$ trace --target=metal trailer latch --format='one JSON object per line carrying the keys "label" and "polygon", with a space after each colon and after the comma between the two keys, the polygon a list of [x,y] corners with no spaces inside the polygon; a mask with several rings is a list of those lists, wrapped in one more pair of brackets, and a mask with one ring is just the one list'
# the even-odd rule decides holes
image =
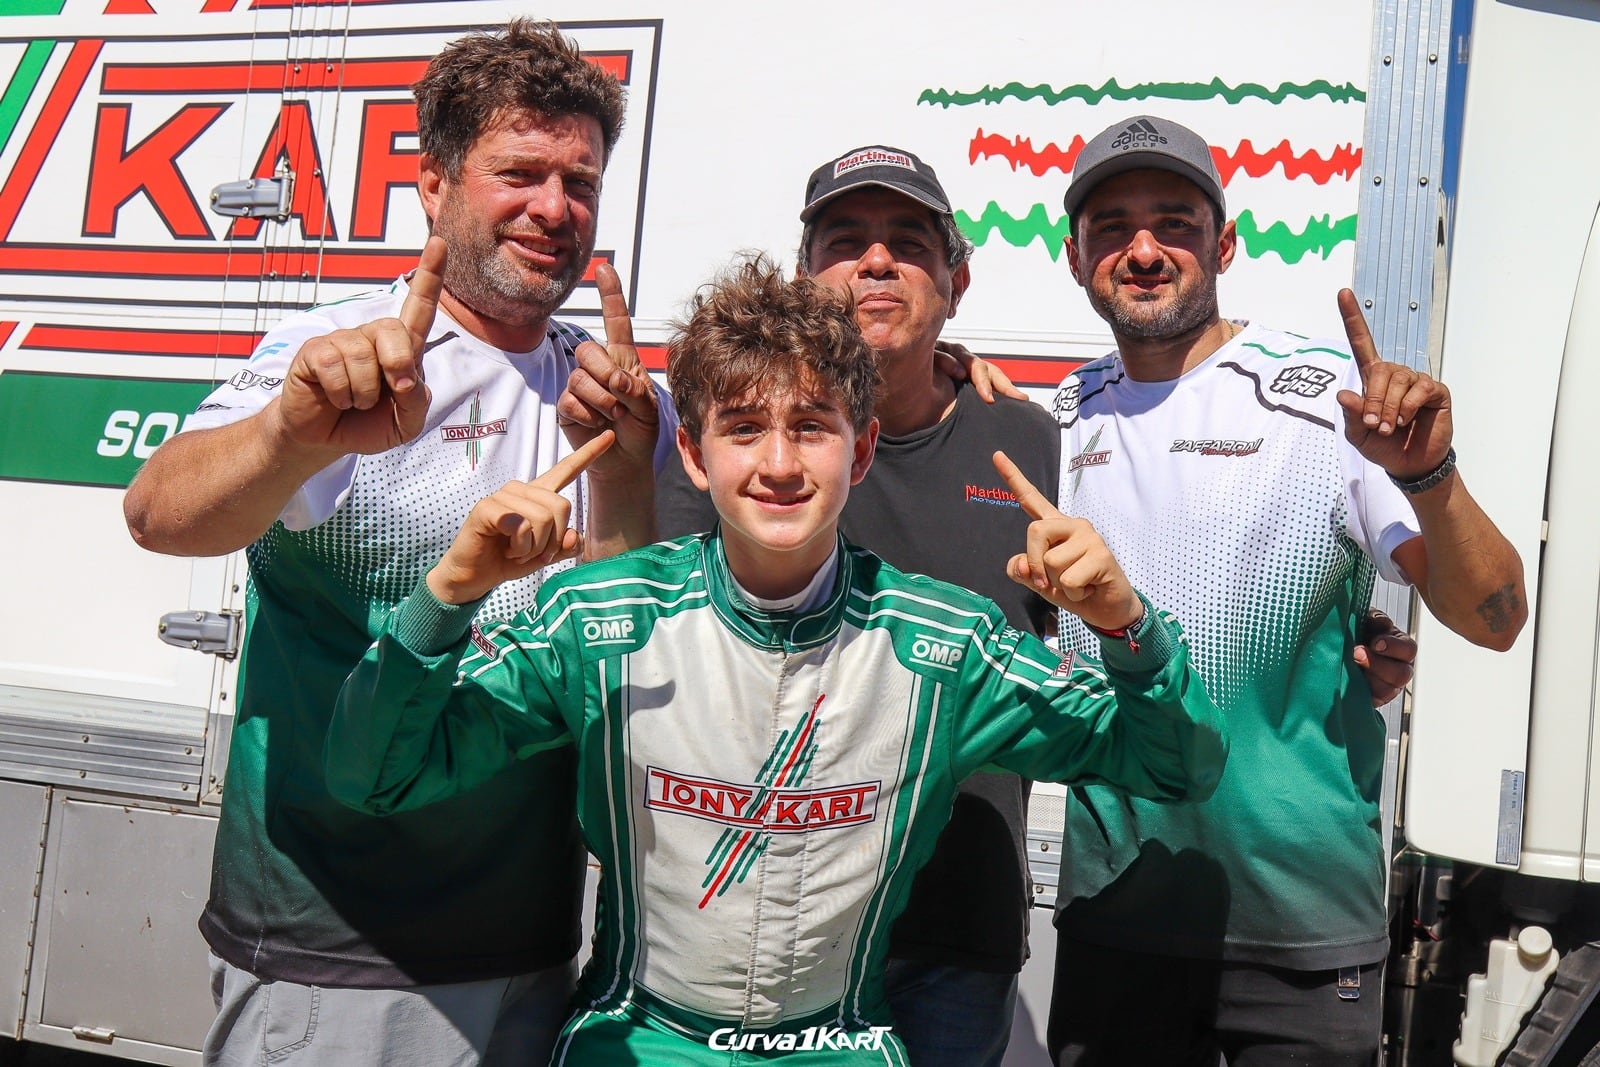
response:
{"label": "metal trailer latch", "polygon": [[79,1040],[111,1045],[116,1035],[114,1029],[103,1027],[93,1027],[81,1025],[71,1027],[71,1031],[74,1037]]}
{"label": "metal trailer latch", "polygon": [[286,158],[280,160],[272,178],[253,178],[220,184],[212,189],[210,195],[210,208],[214,213],[232,217],[271,218],[281,223],[287,221],[290,215],[294,175]]}
{"label": "metal trailer latch", "polygon": [[238,651],[241,622],[241,612],[231,610],[222,612],[188,611],[174,612],[163,616],[158,625],[158,633],[162,641],[171,645],[217,655],[229,660],[235,659]]}

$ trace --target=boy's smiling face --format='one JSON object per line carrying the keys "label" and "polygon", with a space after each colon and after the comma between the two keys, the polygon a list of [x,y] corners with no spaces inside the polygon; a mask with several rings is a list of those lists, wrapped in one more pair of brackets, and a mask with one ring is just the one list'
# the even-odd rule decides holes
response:
{"label": "boy's smiling face", "polygon": [[838,518],[852,485],[858,484],[870,466],[879,429],[875,419],[858,434],[842,404],[821,389],[793,385],[712,404],[706,412],[700,442],[693,442],[681,427],[677,443],[692,481],[710,494],[721,520],[724,546],[730,568],[741,585],[754,595],[775,600],[801,591],[827,559],[834,546]]}

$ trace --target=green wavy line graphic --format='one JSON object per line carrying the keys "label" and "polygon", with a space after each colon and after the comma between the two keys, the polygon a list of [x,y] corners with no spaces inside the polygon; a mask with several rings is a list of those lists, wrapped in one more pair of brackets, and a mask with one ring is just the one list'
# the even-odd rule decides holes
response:
{"label": "green wavy line graphic", "polygon": [[1026,247],[1036,239],[1041,240],[1052,260],[1059,259],[1064,252],[1063,241],[1070,232],[1070,221],[1065,213],[1052,220],[1043,203],[1036,203],[1025,216],[1018,218],[1008,213],[995,202],[991,201],[976,218],[959,209],[954,212],[954,218],[959,228],[978,246],[984,245],[993,233],[1006,243],[1018,247]]}
{"label": "green wavy line graphic", "polygon": [[1259,228],[1252,212],[1246,209],[1235,220],[1239,239],[1250,258],[1261,258],[1269,253],[1278,255],[1286,264],[1296,264],[1308,254],[1316,253],[1326,260],[1338,244],[1355,241],[1357,217],[1353,214],[1336,220],[1329,214],[1308,219],[1305,228],[1297,233],[1282,221],[1273,222],[1264,229]]}
{"label": "green wavy line graphic", "polygon": [[48,40],[36,40],[29,42],[18,65],[0,97],[0,151],[4,150],[14,132],[24,106],[37,84],[56,42]]}
{"label": "green wavy line graphic", "polygon": [[[1303,229],[1297,232],[1283,221],[1276,221],[1262,228],[1248,208],[1237,217],[1236,224],[1241,248],[1248,257],[1256,259],[1275,254],[1287,264],[1296,264],[1307,255],[1314,253],[1326,260],[1337,245],[1356,239],[1356,216],[1352,214],[1335,221],[1330,214],[1308,219]],[[977,217],[959,209],[953,214],[957,225],[976,245],[981,246],[994,237],[1012,246],[1023,248],[1038,240],[1053,260],[1059,260],[1064,252],[1063,241],[1070,233],[1070,221],[1064,213],[1052,217],[1043,203],[1036,203],[1022,218],[1012,215],[991,200]]]}
{"label": "green wavy line graphic", "polygon": [[1305,83],[1283,82],[1274,88],[1259,83],[1245,82],[1230,86],[1217,77],[1208,82],[1151,82],[1122,86],[1114,77],[1097,87],[1085,84],[1071,84],[1058,88],[1043,84],[1027,85],[1014,81],[998,87],[987,85],[978,90],[925,89],[919,94],[917,103],[944,107],[999,104],[1008,99],[1023,101],[1038,99],[1052,105],[1073,99],[1096,105],[1105,100],[1141,100],[1155,98],[1188,101],[1220,99],[1234,105],[1246,99],[1259,99],[1278,105],[1292,98],[1307,100],[1322,96],[1335,103],[1365,102],[1366,92],[1347,82],[1341,85],[1318,79]]}

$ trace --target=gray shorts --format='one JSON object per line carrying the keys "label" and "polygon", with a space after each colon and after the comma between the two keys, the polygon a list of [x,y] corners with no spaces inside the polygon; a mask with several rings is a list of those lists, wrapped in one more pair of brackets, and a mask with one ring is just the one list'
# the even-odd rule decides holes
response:
{"label": "gray shorts", "polygon": [[219,1012],[206,1038],[203,1055],[207,1067],[395,1067],[527,1067],[546,1063],[569,1009],[577,975],[576,960],[543,970],[509,978],[392,989],[365,989],[310,986],[282,981],[265,981],[212,955],[210,959],[211,989]]}

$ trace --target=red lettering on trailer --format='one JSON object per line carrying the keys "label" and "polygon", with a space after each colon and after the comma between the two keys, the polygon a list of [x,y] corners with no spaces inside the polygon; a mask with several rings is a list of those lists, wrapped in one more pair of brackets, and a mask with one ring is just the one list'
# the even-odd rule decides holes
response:
{"label": "red lettering on trailer", "polygon": [[[254,178],[271,178],[281,158],[286,159],[295,176],[289,215],[300,219],[305,237],[338,239],[328,206],[323,164],[314,134],[309,107],[306,101],[285,101],[251,174]],[[233,236],[242,239],[254,239],[260,232],[262,220],[252,218],[239,218],[234,221]]]}
{"label": "red lettering on trailer", "polygon": [[415,105],[410,101],[370,101],[364,106],[358,153],[358,161],[350,234],[351,240],[379,240],[385,236],[390,193],[396,187],[413,188],[417,180],[420,149],[400,149],[395,146],[400,138],[408,135],[414,138],[417,132]]}
{"label": "red lettering on trailer", "polygon": [[210,239],[212,235],[193,195],[178,170],[176,160],[228,108],[227,104],[189,104],[132,148],[126,148],[131,107],[125,104],[110,104],[99,108],[89,171],[83,234],[92,237],[115,237],[117,214],[138,193],[143,193],[174,236],[183,239]]}

